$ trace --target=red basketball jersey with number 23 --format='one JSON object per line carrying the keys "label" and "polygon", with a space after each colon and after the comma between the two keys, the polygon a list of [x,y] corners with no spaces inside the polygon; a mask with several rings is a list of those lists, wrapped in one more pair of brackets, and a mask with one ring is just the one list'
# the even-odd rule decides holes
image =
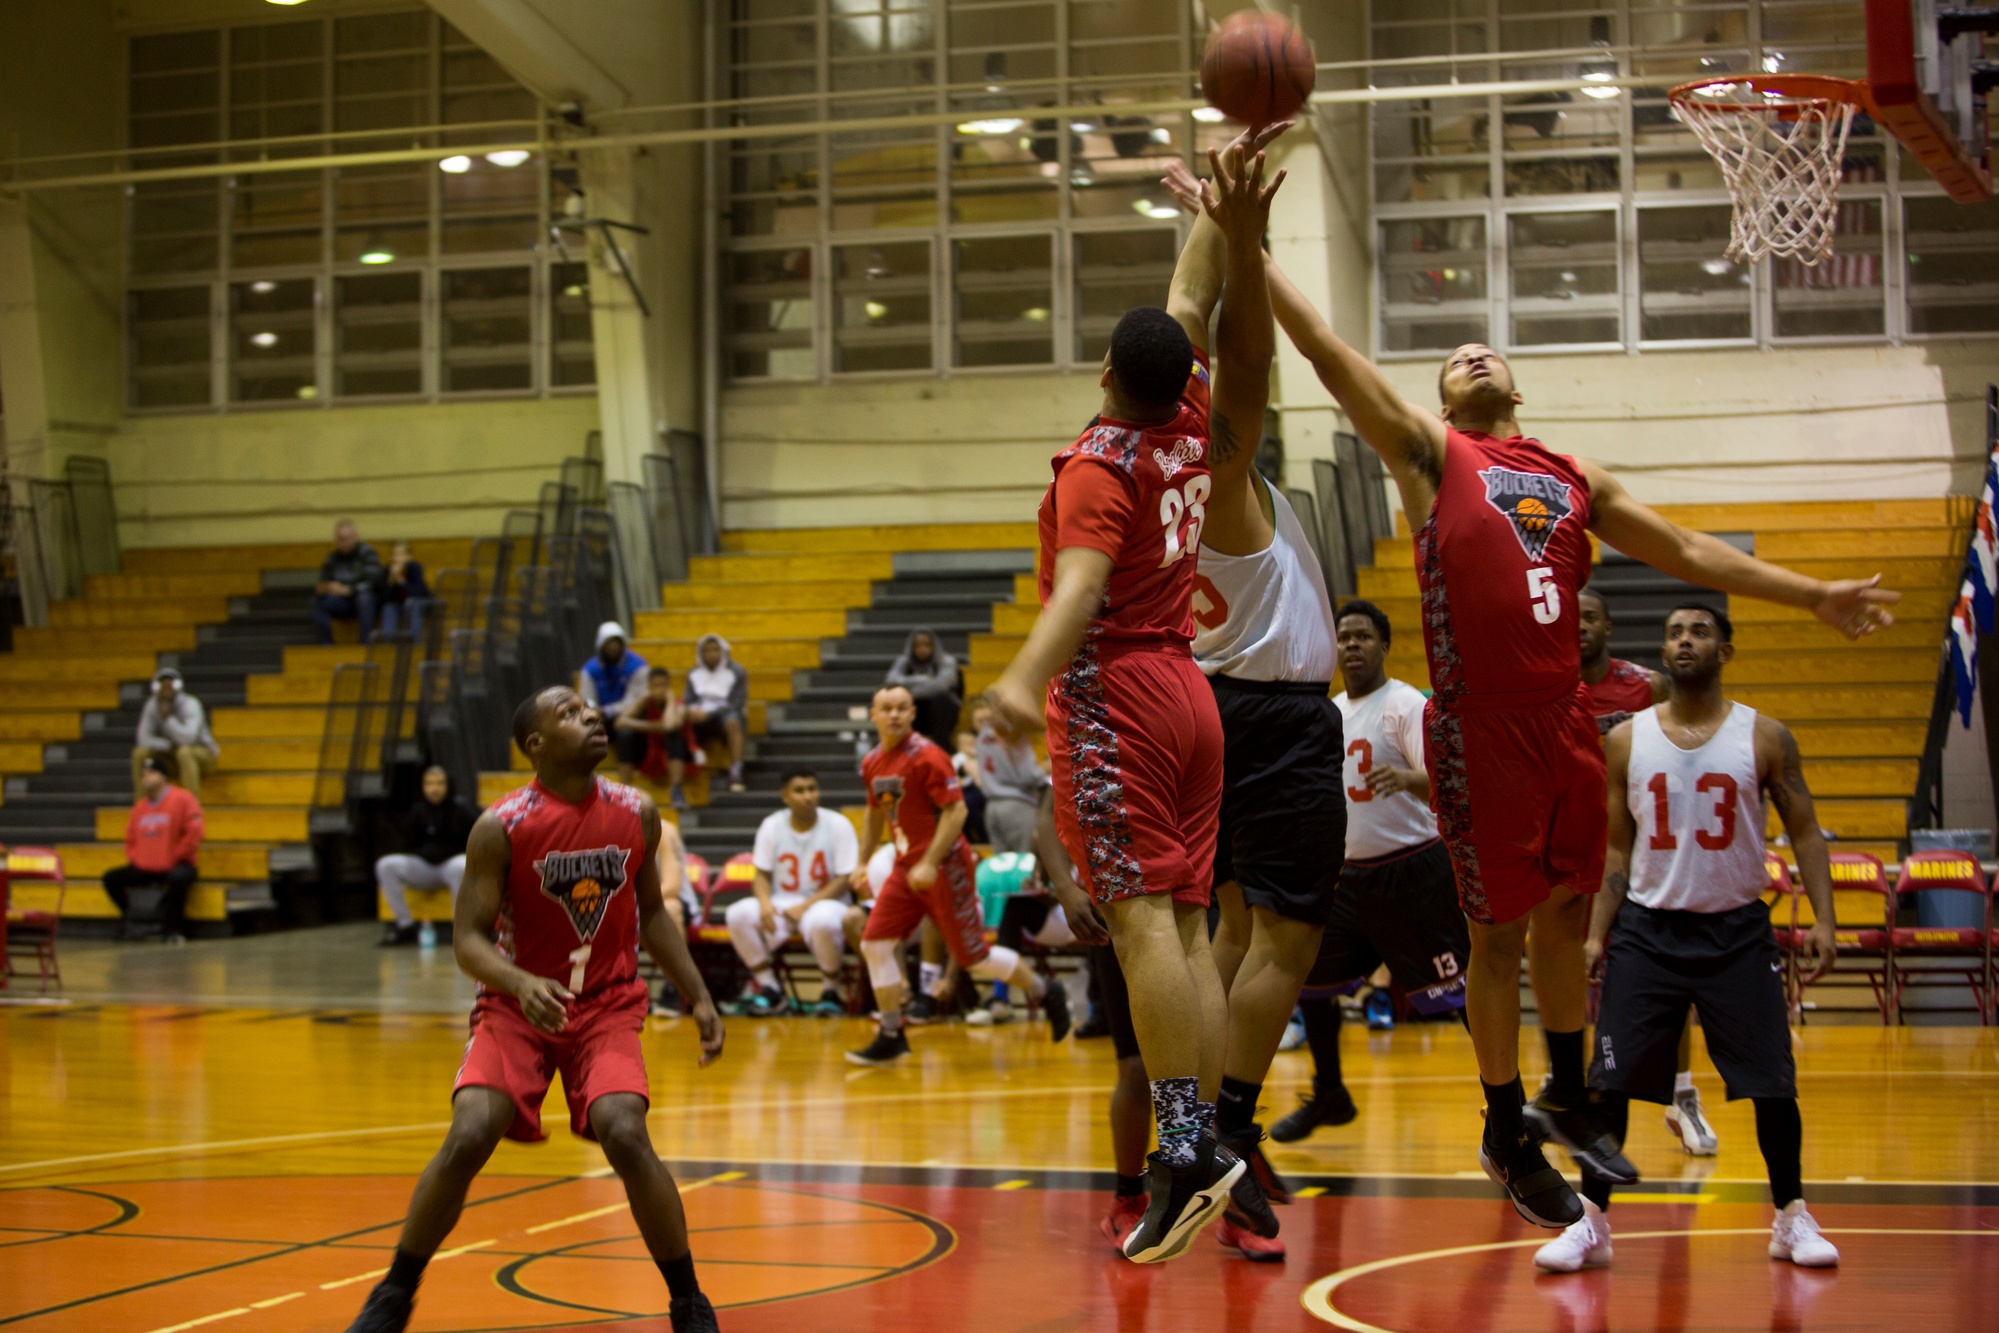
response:
{"label": "red basketball jersey with number 23", "polygon": [[505,797],[492,808],[509,838],[511,860],[499,925],[498,949],[523,970],[556,980],[581,997],[635,978],[638,935],[636,880],[646,852],[641,793],[598,777],[583,803],[571,805],[535,781]]}

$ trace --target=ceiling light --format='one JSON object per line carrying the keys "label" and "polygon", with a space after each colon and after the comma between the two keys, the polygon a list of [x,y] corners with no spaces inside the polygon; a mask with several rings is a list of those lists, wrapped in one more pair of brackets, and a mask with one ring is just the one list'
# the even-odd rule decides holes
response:
{"label": "ceiling light", "polygon": [[1586,86],[1580,90],[1587,97],[1602,100],[1616,98],[1622,90],[1613,86],[1607,86],[1615,77],[1614,73],[1603,71],[1594,71],[1581,74],[1581,80]]}
{"label": "ceiling light", "polygon": [[1132,205],[1133,211],[1145,217],[1157,220],[1171,219],[1180,216],[1180,210],[1172,206],[1158,204],[1150,200],[1137,200]]}
{"label": "ceiling light", "polygon": [[1035,322],[1046,322],[1050,317],[1050,311],[1046,308],[1037,306],[1029,308],[1022,312],[1022,318]]}
{"label": "ceiling light", "polygon": [[[296,391],[296,397],[301,400],[315,400],[319,394],[314,384],[305,384],[298,387]],[[279,0],[271,0],[275,3]]]}
{"label": "ceiling light", "polygon": [[1211,124],[1220,122],[1226,119],[1226,114],[1219,109],[1211,106],[1204,106],[1195,109],[1192,114],[1197,121]]}
{"label": "ceiling light", "polygon": [[250,290],[257,294],[267,294],[275,291],[277,284],[270,280],[259,280],[250,284]]}
{"label": "ceiling light", "polygon": [[888,306],[882,302],[870,300],[864,303],[865,312],[870,319],[879,320],[885,317],[889,311]]}
{"label": "ceiling light", "polygon": [[486,160],[493,165],[503,168],[511,168],[519,166],[529,160],[531,153],[525,150],[497,150],[484,155]]}
{"label": "ceiling light", "polygon": [[466,155],[460,154],[441,159],[438,164],[441,170],[450,174],[462,174],[469,171],[472,166],[472,159]]}
{"label": "ceiling light", "polygon": [[563,289],[563,295],[566,297],[583,297],[586,293],[586,288],[581,284],[570,284]]}
{"label": "ceiling light", "polygon": [[1779,71],[1786,58],[1782,52],[1769,52],[1762,59],[1762,68],[1767,73],[1775,73]]}
{"label": "ceiling light", "polygon": [[1562,271],[1559,276],[1559,280],[1565,283],[1574,283],[1578,280],[1576,272],[1571,271]]}
{"label": "ceiling light", "polygon": [[1701,261],[1700,267],[1709,274],[1715,276],[1722,276],[1729,272],[1734,265],[1728,259],[1716,257]]}
{"label": "ceiling light", "polygon": [[1172,137],[1169,131],[1163,127],[1155,127],[1150,133],[1150,138],[1155,142],[1164,144],[1172,142]]}
{"label": "ceiling light", "polygon": [[379,265],[393,262],[397,256],[391,247],[378,236],[370,240],[358,257],[359,262],[370,265]]}
{"label": "ceiling light", "polygon": [[995,117],[993,118],[977,119],[959,123],[956,128],[959,133],[969,135],[1004,135],[1018,131],[1025,125],[1025,121],[1017,117]]}
{"label": "ceiling light", "polygon": [[306,0],[267,0],[267,3],[284,7],[288,7],[303,3]]}
{"label": "ceiling light", "polygon": [[267,348],[275,346],[279,340],[276,332],[266,331],[260,331],[251,335],[249,341],[254,345],[261,348]]}
{"label": "ceiling light", "polygon": [[1094,133],[1098,127],[1093,121],[1071,121],[1070,128],[1075,134]]}

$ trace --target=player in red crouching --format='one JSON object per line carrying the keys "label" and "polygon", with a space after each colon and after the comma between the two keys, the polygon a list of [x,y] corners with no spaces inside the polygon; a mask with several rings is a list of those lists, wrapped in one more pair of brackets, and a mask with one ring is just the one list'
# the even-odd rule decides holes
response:
{"label": "player in red crouching", "polygon": [[528,698],[514,717],[514,741],[535,766],[536,780],[487,809],[474,825],[455,915],[454,946],[459,966],[480,982],[470,1037],[456,1082],[451,1129],[417,1184],[387,1277],[373,1289],[348,1333],[399,1333],[407,1327],[424,1267],[457,1222],[470,1184],[504,1136],[531,1143],[542,1140],[541,1106],[554,1073],[561,1073],[574,1134],[598,1142],[625,1186],[633,1217],[671,1292],[670,1317],[673,1333],[716,1331],[716,1317],[696,1278],[682,1206],[672,1177],[653,1149],[646,1125],[649,1089],[640,1043],[649,995],[635,968],[640,942],[692,1006],[705,1066],[723,1051],[724,1029],[681,933],[664,909],[656,855],[661,823],[651,797],[596,776],[610,746],[600,712],[567,687],[553,687]]}

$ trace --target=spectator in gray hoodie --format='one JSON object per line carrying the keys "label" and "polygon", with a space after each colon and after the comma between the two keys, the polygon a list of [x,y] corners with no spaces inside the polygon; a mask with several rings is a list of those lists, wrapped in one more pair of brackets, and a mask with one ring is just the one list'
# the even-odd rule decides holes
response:
{"label": "spectator in gray hoodie", "polygon": [[732,659],[728,642],[716,634],[706,634],[697,643],[697,664],[688,672],[684,692],[688,720],[699,742],[726,741],[729,757],[728,786],[733,793],[747,790],[742,771],[748,702],[748,677],[746,669]]}
{"label": "spectator in gray hoodie", "polygon": [[1009,741],[997,732],[989,709],[975,706],[972,718],[977,729],[976,751],[979,784],[985,796],[984,819],[993,851],[1027,853],[1034,851],[1034,833],[1041,795],[1050,780],[1041,768],[1032,744],[1024,738]]}
{"label": "spectator in gray hoodie", "polygon": [[143,791],[142,777],[147,761],[157,757],[167,766],[168,773],[178,773],[177,783],[199,801],[203,774],[213,768],[220,752],[211,733],[202,703],[184,690],[180,672],[167,667],[155,675],[150,696],[142,710],[131,755],[135,798]]}
{"label": "spectator in gray hoodie", "polygon": [[944,650],[931,629],[919,626],[908,636],[903,653],[893,662],[883,684],[908,688],[916,704],[915,730],[933,740],[949,754],[954,748],[953,739],[962,705],[961,678],[955,658]]}

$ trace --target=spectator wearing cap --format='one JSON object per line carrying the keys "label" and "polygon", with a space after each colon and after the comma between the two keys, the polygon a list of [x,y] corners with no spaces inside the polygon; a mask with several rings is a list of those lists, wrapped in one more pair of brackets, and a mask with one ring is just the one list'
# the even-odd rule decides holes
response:
{"label": "spectator wearing cap", "polygon": [[163,771],[198,800],[204,774],[214,766],[219,754],[201,702],[185,691],[180,672],[166,667],[154,676],[151,693],[140,715],[132,756],[135,797],[144,788],[143,769],[148,760],[159,759],[164,766]]}
{"label": "spectator wearing cap", "polygon": [[426,769],[422,778],[422,796],[406,817],[403,832],[404,853],[381,856],[375,866],[377,883],[393,918],[380,942],[385,946],[414,944],[418,938],[418,928],[407,902],[407,888],[449,889],[454,907],[464,872],[469,835],[479,813],[467,800],[452,793],[448,771],[438,765]]}
{"label": "spectator wearing cap", "polygon": [[697,664],[689,670],[683,697],[696,739],[701,742],[726,741],[729,757],[728,784],[731,791],[744,792],[743,765],[748,696],[748,671],[732,658],[729,642],[712,632],[701,637],[697,644]]}
{"label": "spectator wearing cap", "polygon": [[184,940],[186,898],[198,875],[197,860],[204,833],[202,809],[194,793],[169,783],[169,761],[154,755],[143,762],[140,769],[141,789],[129,815],[124,840],[128,863],[108,870],[102,876],[103,887],[123,915],[129,911],[130,891],[145,888],[164,889],[161,917],[169,943]]}
{"label": "spectator wearing cap", "polygon": [[646,758],[646,733],[620,728],[619,720],[640,706],[648,694],[649,665],[644,658],[628,649],[626,632],[617,621],[605,621],[599,626],[596,636],[596,653],[581,668],[578,692],[588,702],[598,707],[616,749],[621,775],[637,768]]}
{"label": "spectator wearing cap", "polygon": [[375,623],[383,567],[378,553],[368,544],[360,541],[354,522],[344,518],[335,527],[335,548],[323,561],[311,603],[311,618],[317,643],[329,646],[333,641],[332,621],[348,619],[357,621],[362,642],[368,642]]}

